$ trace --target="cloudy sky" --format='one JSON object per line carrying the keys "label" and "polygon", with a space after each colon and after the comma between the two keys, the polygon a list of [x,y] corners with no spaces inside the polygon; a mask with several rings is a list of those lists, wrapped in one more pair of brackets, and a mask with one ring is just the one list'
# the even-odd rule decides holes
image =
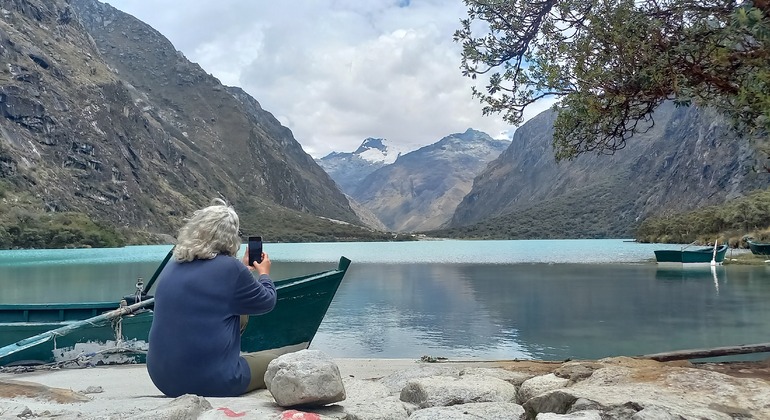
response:
{"label": "cloudy sky", "polygon": [[[467,9],[461,0],[293,0],[277,1],[255,0],[186,0],[107,0],[109,4],[146,22],[164,35],[187,57],[227,85],[242,87],[291,130],[306,152],[318,158],[332,151],[352,152],[368,137],[381,137],[408,149],[414,149],[437,141],[446,135],[474,128],[496,137],[505,137],[515,130],[498,115],[482,117],[480,103],[471,97],[471,80],[460,75],[460,46],[451,39]],[[544,109],[546,105],[530,110],[529,118]]]}

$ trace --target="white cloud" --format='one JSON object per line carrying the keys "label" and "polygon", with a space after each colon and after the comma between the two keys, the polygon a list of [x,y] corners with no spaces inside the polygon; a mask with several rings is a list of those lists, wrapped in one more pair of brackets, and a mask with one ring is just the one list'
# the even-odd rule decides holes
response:
{"label": "white cloud", "polygon": [[215,2],[198,0],[183,2],[172,0],[111,0],[110,4],[148,23],[165,36],[189,59],[228,85],[240,86],[292,131],[305,150],[317,158],[333,151],[354,151],[366,137],[383,137],[395,144],[412,149],[435,142],[444,136],[471,128],[484,131],[495,137],[514,130],[499,115],[483,116],[479,102],[470,96],[472,81],[460,75],[460,47],[451,38],[466,12],[461,0],[289,0],[281,2],[220,0]]}

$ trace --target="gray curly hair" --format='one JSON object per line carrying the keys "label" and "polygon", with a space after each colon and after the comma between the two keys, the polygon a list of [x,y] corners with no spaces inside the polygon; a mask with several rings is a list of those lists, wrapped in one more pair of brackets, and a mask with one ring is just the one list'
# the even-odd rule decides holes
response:
{"label": "gray curly hair", "polygon": [[173,254],[177,261],[192,261],[196,259],[212,259],[220,253],[235,257],[241,245],[241,238],[239,234],[239,217],[233,208],[223,200],[217,198],[212,200],[210,206],[195,211],[178,233],[177,243],[174,248]]}

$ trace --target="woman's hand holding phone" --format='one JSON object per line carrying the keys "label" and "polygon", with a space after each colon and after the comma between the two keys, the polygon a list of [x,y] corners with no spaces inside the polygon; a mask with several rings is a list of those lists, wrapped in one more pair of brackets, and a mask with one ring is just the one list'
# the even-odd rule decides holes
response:
{"label": "woman's hand holding phone", "polygon": [[242,262],[251,270],[256,270],[259,275],[264,274],[269,275],[270,272],[271,262],[267,253],[262,252],[261,254],[262,258],[261,262],[254,261],[252,265],[249,265],[250,260],[249,255],[249,250],[247,246],[247,250],[242,259]]}
{"label": "woman's hand holding phone", "polygon": [[269,275],[270,272],[271,262],[267,254],[262,251],[262,262],[254,262],[253,266],[257,271],[259,275],[265,274]]}

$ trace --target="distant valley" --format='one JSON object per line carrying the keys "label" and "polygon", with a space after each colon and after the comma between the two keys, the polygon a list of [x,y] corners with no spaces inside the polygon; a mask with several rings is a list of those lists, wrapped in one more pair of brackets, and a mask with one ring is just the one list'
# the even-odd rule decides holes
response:
{"label": "distant valley", "polygon": [[428,146],[406,153],[394,149],[384,139],[366,139],[354,153],[332,153],[318,161],[345,193],[362,206],[372,212],[388,230],[400,232],[419,232],[438,228],[449,222],[457,205],[470,190],[474,177],[511,144],[509,140],[495,140],[485,133],[468,128],[467,132],[451,134]]}

